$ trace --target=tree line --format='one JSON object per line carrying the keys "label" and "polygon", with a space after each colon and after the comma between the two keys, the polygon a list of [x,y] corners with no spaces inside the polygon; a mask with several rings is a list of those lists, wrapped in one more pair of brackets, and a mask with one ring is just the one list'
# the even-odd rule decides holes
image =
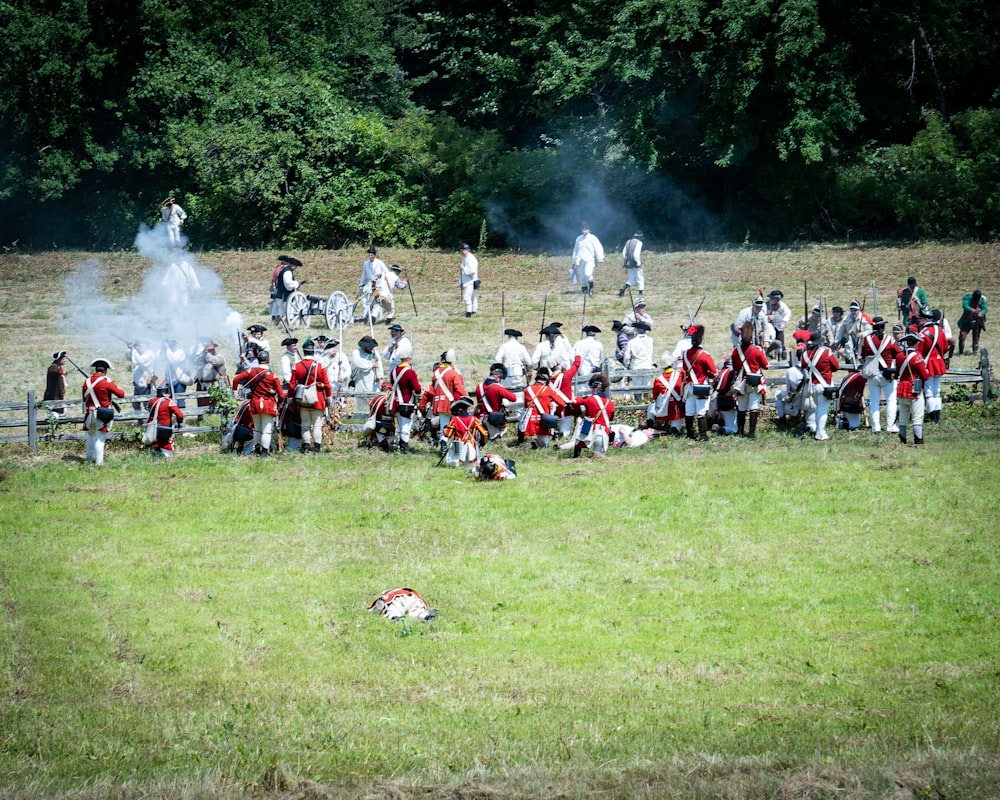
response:
{"label": "tree line", "polygon": [[1000,12],[992,0],[918,0],[905,4],[835,0],[583,0],[501,0],[490,5],[461,0],[24,0],[0,3],[6,57],[0,62],[0,246],[127,248],[140,225],[155,222],[163,198],[174,194],[191,216],[185,230],[200,247],[338,247],[353,243],[453,246],[461,238],[483,247],[567,248],[582,217],[613,243],[640,228],[661,246],[835,238],[996,238],[1000,229]]}

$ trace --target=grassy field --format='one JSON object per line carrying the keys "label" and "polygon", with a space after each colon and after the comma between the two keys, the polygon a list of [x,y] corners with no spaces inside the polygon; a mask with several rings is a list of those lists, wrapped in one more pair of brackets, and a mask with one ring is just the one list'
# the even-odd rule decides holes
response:
{"label": "grassy field", "polygon": [[[503,484],[480,484],[442,467],[422,442],[412,458],[372,454],[344,433],[318,457],[233,458],[206,440],[182,440],[175,461],[155,463],[134,447],[112,445],[102,471],[82,464],[82,444],[52,443],[32,454],[11,445],[0,451],[0,796],[15,798],[234,798],[256,793],[301,798],[708,798],[1000,798],[998,503],[1000,416],[996,407],[950,402],[921,451],[866,432],[833,432],[830,442],[799,441],[764,426],[759,440],[661,441],[599,461],[555,452],[514,451],[520,478]],[[928,245],[905,249],[861,248],[654,254],[647,269],[649,312],[666,332],[704,295],[709,350],[723,354],[727,324],[759,284],[801,294],[803,278],[843,306],[875,280],[889,289],[913,273],[955,321],[960,294],[976,285],[993,298],[1000,280],[996,247]],[[453,255],[397,253],[385,259],[410,265],[419,317],[399,310],[414,336],[421,374],[442,348],[455,346],[467,378],[481,372],[499,341],[499,287],[504,291],[508,323],[531,333],[542,310],[570,326],[582,311],[580,295],[568,293],[564,258],[486,255],[480,316],[466,322],[458,302]],[[60,280],[85,254],[4,255],[1,358],[12,385],[8,399],[39,383],[51,349],[72,349],[72,331],[59,330]],[[271,254],[205,253],[198,258],[221,274],[228,301],[250,322],[262,319]],[[390,623],[364,610],[381,590],[404,585],[417,589],[440,613],[433,623]],[[356,282],[358,252],[303,255],[312,280],[330,290]],[[126,298],[140,289],[143,264],[134,254],[103,255],[109,296]],[[587,315],[601,326],[624,310],[608,276]]]}

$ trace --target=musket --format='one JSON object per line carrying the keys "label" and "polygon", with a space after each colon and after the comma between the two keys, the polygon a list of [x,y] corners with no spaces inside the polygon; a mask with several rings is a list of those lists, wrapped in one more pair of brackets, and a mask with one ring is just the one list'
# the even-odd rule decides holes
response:
{"label": "musket", "polygon": [[694,325],[694,314],[692,313],[690,304],[687,304],[687,312],[689,320],[689,325]]}
{"label": "musket", "polygon": [[581,322],[581,333],[585,324],[586,317],[587,297],[587,293],[584,293],[583,298],[583,308]]}
{"label": "musket", "polygon": [[545,322],[547,306],[547,292],[546,292],[543,299],[543,309],[541,325],[539,337],[540,343],[544,334],[541,333],[541,330],[545,328]]}
{"label": "musket", "polygon": [[279,318],[288,338],[294,338],[290,329],[283,316]]}
{"label": "musket", "polygon": [[807,281],[804,280],[803,284],[804,286],[804,315],[803,319],[808,325],[809,315],[808,293],[807,291]]}
{"label": "musket", "polygon": [[[409,294],[411,298],[411,304],[412,304],[415,316],[418,316],[417,310],[414,297],[410,283],[408,275],[404,269],[403,273],[407,275],[406,283]],[[393,264],[392,267],[397,267],[400,265]]]}
{"label": "musket", "polygon": [[132,348],[134,343],[129,341],[113,332],[110,333],[113,337],[126,344],[126,346],[130,349]]}
{"label": "musket", "polygon": [[67,355],[65,357],[67,361],[79,371],[85,378],[91,377],[77,364]]}
{"label": "musket", "polygon": [[706,295],[703,295],[693,315],[691,320],[693,325],[697,316],[701,309],[706,298]]}

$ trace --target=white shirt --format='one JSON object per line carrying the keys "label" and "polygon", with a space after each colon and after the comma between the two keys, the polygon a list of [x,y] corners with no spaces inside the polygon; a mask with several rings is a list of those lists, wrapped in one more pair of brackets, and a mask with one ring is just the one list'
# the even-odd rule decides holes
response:
{"label": "white shirt", "polygon": [[460,284],[463,285],[478,280],[478,259],[470,252],[464,255],[461,263]]}
{"label": "white shirt", "polygon": [[572,258],[572,262],[573,266],[581,265],[594,265],[603,261],[605,256],[602,244],[597,237],[588,231],[587,233],[582,233],[575,241]]}
{"label": "white shirt", "polygon": [[179,228],[188,216],[182,207],[175,203],[168,206],[162,206],[161,213],[163,221],[174,227]]}
{"label": "white shirt", "polygon": [[576,378],[587,378],[595,372],[600,372],[604,357],[604,349],[603,344],[588,334],[575,345],[575,354],[581,356],[581,361]]}
{"label": "white shirt", "polygon": [[558,365],[561,369],[568,369],[574,358],[566,337],[559,334],[552,343],[547,335],[537,346],[530,362],[536,367],[544,366],[552,370]]}
{"label": "white shirt", "polygon": [[645,369],[649,369],[653,368],[653,339],[640,332],[630,341],[625,354],[625,363],[627,368],[631,370]]}
{"label": "white shirt", "polygon": [[[641,261],[641,255],[643,244],[642,240],[633,238],[627,241],[622,251],[623,265],[627,268],[639,268],[642,266]],[[628,262],[628,256],[631,245],[632,249],[632,256],[634,263],[634,267],[629,267]]]}
{"label": "white shirt", "polygon": [[786,329],[791,319],[792,314],[790,308],[781,300],[779,300],[777,307],[773,307],[769,304],[765,305],[765,310],[769,320],[776,331],[781,331]]}
{"label": "white shirt", "polygon": [[385,273],[387,269],[385,263],[380,259],[374,256],[371,256],[364,262],[362,275],[358,287],[366,293],[373,282],[379,281]]}
{"label": "white shirt", "polygon": [[523,383],[522,379],[526,371],[531,369],[532,362],[527,350],[521,342],[515,337],[509,337],[507,341],[501,345],[497,352],[494,360],[503,364],[507,371],[507,376],[502,383],[508,389],[511,385]]}

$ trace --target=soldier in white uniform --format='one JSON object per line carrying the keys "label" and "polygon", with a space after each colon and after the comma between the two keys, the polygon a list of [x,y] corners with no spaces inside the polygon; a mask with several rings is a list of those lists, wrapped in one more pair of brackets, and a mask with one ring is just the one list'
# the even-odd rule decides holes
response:
{"label": "soldier in white uniform", "polygon": [[[156,353],[146,345],[144,341],[139,340],[129,346],[127,350],[126,357],[134,367],[132,380],[133,384],[133,395],[138,396],[147,396],[152,394],[151,388],[154,377],[156,357]],[[133,409],[139,410],[144,407],[141,402],[133,402]]]}
{"label": "soldier in white uniform", "polygon": [[587,222],[581,222],[581,234],[575,239],[571,263],[571,274],[572,284],[580,283],[582,293],[594,294],[594,274],[596,265],[603,262],[605,256],[602,244],[596,236],[591,233]]}
{"label": "soldier in white uniform", "polygon": [[358,394],[374,394],[376,382],[381,382],[385,375],[382,360],[376,349],[378,345],[377,341],[370,336],[366,335],[359,340],[358,346],[353,352],[351,358],[351,383]]}
{"label": "soldier in white uniform", "polygon": [[179,204],[175,203],[173,197],[169,197],[164,201],[161,211],[161,217],[166,226],[168,237],[168,241],[171,248],[178,249],[182,248],[181,227],[188,216],[184,210]]}
{"label": "soldier in white uniform", "polygon": [[282,353],[279,360],[280,372],[283,388],[287,391],[294,367],[302,360],[302,356],[299,351],[298,346],[298,339],[293,337],[287,337],[280,343],[285,349]]}
{"label": "soldier in white uniform", "polygon": [[643,234],[637,231],[625,244],[622,251],[623,267],[626,271],[626,281],[619,293],[619,297],[623,297],[630,287],[634,285],[638,290],[638,294],[642,296],[644,289],[644,276],[642,261]]}
{"label": "soldier in white uniform", "polygon": [[390,375],[402,359],[408,357],[412,358],[414,354],[411,340],[405,333],[404,328],[396,322],[389,327],[391,337],[382,354],[384,360],[387,365],[386,370]]}
{"label": "soldier in white uniform", "polygon": [[551,371],[557,367],[562,370],[570,368],[573,358],[573,354],[565,337],[561,334],[560,323],[551,323],[539,331],[544,337],[535,348],[531,360],[532,366],[536,369],[543,366]]}
{"label": "soldier in white uniform", "polygon": [[740,334],[745,324],[750,323],[752,328],[752,342],[762,347],[766,352],[771,346],[775,339],[775,331],[768,318],[763,297],[758,297],[750,306],[740,311],[731,330],[732,347],[736,347],[740,341]]}
{"label": "soldier in white uniform", "polygon": [[653,354],[653,339],[646,334],[651,328],[644,320],[638,320],[632,326],[638,333],[630,340],[625,352],[625,365],[628,370],[654,369]]}
{"label": "soldier in white uniform", "polygon": [[523,402],[523,389],[526,383],[526,376],[532,367],[532,361],[527,350],[519,340],[523,334],[517,329],[509,328],[504,330],[504,335],[508,337],[507,341],[501,345],[496,354],[494,361],[503,364],[506,370],[506,375],[501,382],[504,387],[515,391],[518,395],[518,402]]}
{"label": "soldier in white uniform", "polygon": [[637,333],[635,326],[636,321],[642,321],[648,326],[647,331],[652,331],[654,326],[654,322],[646,310],[646,302],[641,298],[635,302],[632,310],[623,317],[622,322],[623,329],[630,339],[634,337]]}
{"label": "soldier in white uniform", "polygon": [[604,358],[604,348],[602,343],[594,337],[601,332],[599,327],[592,325],[586,325],[582,330],[584,337],[577,342],[574,349],[576,355],[580,356],[581,360],[575,379],[585,381],[595,372],[600,372]]}
{"label": "soldier in white uniform", "polygon": [[478,260],[467,243],[462,243],[461,248],[462,258],[460,266],[460,283],[465,311],[465,317],[470,319],[478,310],[478,300],[477,291],[479,283],[478,266]]}

